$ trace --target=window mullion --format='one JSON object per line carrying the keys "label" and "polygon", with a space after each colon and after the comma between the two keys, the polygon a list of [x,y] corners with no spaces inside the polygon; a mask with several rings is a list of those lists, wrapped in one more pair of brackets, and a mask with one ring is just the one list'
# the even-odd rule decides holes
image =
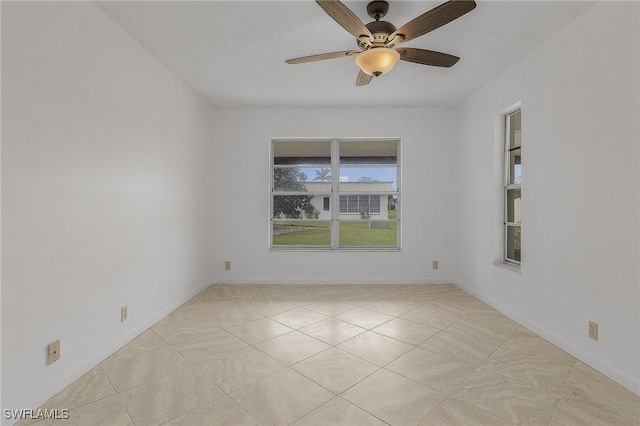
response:
{"label": "window mullion", "polygon": [[339,174],[339,143],[338,139],[332,139],[331,156],[331,169],[332,167],[331,178],[332,202],[333,207],[331,210],[331,246],[334,250],[338,247],[339,235],[339,227],[340,201],[338,192]]}

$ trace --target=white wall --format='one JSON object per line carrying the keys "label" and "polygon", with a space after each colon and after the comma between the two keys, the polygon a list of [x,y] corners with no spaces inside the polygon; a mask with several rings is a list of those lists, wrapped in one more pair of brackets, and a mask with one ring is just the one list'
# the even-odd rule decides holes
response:
{"label": "white wall", "polygon": [[[221,142],[215,168],[217,187],[215,193],[219,202],[216,212],[216,282],[231,283],[383,283],[446,282],[452,278],[455,267],[450,241],[454,224],[450,219],[448,199],[455,171],[452,144],[451,111],[444,109],[395,109],[373,108],[366,109],[284,108],[239,108],[217,110],[216,115],[220,123],[216,130],[216,138]],[[270,137],[400,137],[402,170],[401,192],[402,252],[270,252],[268,244],[269,226],[269,151]],[[431,268],[433,259],[440,259],[440,269],[434,272]],[[224,271],[224,259],[232,262],[232,271]]]}
{"label": "white wall", "polygon": [[[459,129],[456,158],[460,167],[457,240],[459,283],[535,330],[548,339],[638,393],[640,389],[639,195],[639,51],[639,6],[637,2],[598,3],[502,75],[462,102],[455,110]],[[495,172],[499,154],[494,144],[494,119],[497,113],[518,101],[522,101],[523,179],[522,271],[517,273],[492,265],[494,249],[494,229],[502,222],[495,214],[500,192]],[[586,334],[589,319],[599,323],[599,342],[591,341]]]}
{"label": "white wall", "polygon": [[[212,281],[211,257],[213,217],[210,166],[212,130],[210,108],[91,3],[2,3],[2,408],[34,408],[139,333],[156,319]],[[49,366],[45,366],[45,345],[60,338],[62,359]],[[120,305],[129,306],[129,321],[120,324]]]}

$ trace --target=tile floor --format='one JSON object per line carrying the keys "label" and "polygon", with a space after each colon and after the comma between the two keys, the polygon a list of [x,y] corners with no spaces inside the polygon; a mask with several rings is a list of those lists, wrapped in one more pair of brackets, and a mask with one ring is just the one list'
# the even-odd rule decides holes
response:
{"label": "tile floor", "polygon": [[640,398],[589,367],[453,285],[380,286],[376,285],[214,285],[186,303],[44,404],[43,408],[70,409],[70,420],[35,422],[40,426],[57,423],[68,425],[333,425],[640,425]]}

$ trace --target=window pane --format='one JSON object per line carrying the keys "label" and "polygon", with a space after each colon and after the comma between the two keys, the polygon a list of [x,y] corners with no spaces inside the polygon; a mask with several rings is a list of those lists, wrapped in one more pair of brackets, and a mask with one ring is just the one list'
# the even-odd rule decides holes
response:
{"label": "window pane", "polygon": [[291,165],[318,164],[331,165],[331,141],[276,141],[274,144],[274,165]]}
{"label": "window pane", "polygon": [[274,142],[274,190],[279,191],[331,191],[331,141],[280,142]]}
{"label": "window pane", "polygon": [[521,214],[522,210],[521,205],[521,189],[511,189],[507,191],[507,223],[521,223]]}
{"label": "window pane", "polygon": [[341,221],[339,228],[339,245],[342,247],[360,247],[364,246],[373,247],[397,247],[397,230],[398,222],[383,220],[357,220],[353,221]]}
{"label": "window pane", "polygon": [[366,194],[350,195],[340,195],[340,219],[396,219],[395,211],[397,204],[397,196],[384,194]]}
{"label": "window pane", "polygon": [[273,221],[273,239],[273,246],[324,246],[329,247],[331,244],[331,222],[327,221],[295,221],[297,220],[281,221]]}
{"label": "window pane", "polygon": [[397,182],[398,173],[397,166],[398,141],[345,141],[340,143],[340,166],[339,191],[367,192],[372,191],[397,191],[398,187]]}
{"label": "window pane", "polygon": [[379,167],[375,166],[367,167],[350,167],[340,166],[339,191],[359,192],[378,191],[397,191],[397,167],[393,166]]}
{"label": "window pane", "polygon": [[509,151],[508,162],[509,160],[508,169],[508,184],[522,184],[521,167],[521,147],[522,143],[521,138],[521,110],[515,113],[508,116],[509,124],[509,138],[508,147]]}
{"label": "window pane", "polygon": [[330,210],[324,210],[324,197],[315,195],[275,195],[273,198],[273,219],[330,219],[331,215]]}
{"label": "window pane", "polygon": [[507,259],[514,260],[520,262],[521,260],[521,226],[507,226],[506,246],[506,255]]}

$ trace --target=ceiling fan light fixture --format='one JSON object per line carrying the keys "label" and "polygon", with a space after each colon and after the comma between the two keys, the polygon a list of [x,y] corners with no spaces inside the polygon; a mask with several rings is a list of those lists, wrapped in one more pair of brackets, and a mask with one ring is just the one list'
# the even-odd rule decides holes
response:
{"label": "ceiling fan light fixture", "polygon": [[374,47],[360,53],[355,57],[355,61],[359,68],[365,73],[369,75],[378,76],[389,72],[400,59],[400,54],[395,50],[384,47]]}

